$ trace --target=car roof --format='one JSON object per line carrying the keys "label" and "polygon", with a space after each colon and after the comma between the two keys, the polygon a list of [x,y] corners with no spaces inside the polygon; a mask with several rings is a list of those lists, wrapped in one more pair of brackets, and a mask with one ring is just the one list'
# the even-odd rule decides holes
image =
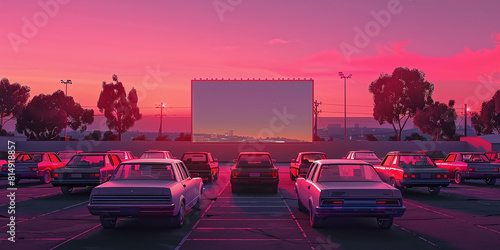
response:
{"label": "car roof", "polygon": [[317,162],[321,164],[333,164],[350,165],[372,165],[368,163],[368,162],[360,160],[355,160],[337,159],[326,159],[322,160],[317,160],[313,162]]}
{"label": "car roof", "polygon": [[55,152],[23,152],[20,154],[49,154],[47,153],[55,154]]}
{"label": "car roof", "polygon": [[450,154],[485,154],[485,152],[450,152]]}
{"label": "car roof", "polygon": [[122,150],[110,150],[106,152],[112,153],[110,152],[130,152],[132,151]]}
{"label": "car roof", "polygon": [[144,153],[149,152],[169,152],[171,151],[161,150],[156,150],[152,149],[154,150],[148,150],[144,151]]}
{"label": "car roof", "polygon": [[374,151],[370,150],[352,150],[348,152],[370,152],[374,153]]}
{"label": "car roof", "polygon": [[424,154],[423,153],[413,152],[408,152],[404,151],[406,152],[400,151],[392,151],[387,154],[390,154],[406,155],[416,155],[423,156],[421,155],[428,156]]}
{"label": "car roof", "polygon": [[299,152],[299,154],[325,154],[326,156],[326,153],[322,152],[311,152],[313,151],[309,152],[310,151],[306,152]]}
{"label": "car roof", "polygon": [[246,154],[257,154],[270,155],[270,153],[268,152],[240,152],[239,155]]}
{"label": "car roof", "polygon": [[186,154],[210,154],[210,152],[200,152],[202,151],[198,152],[192,151],[194,152],[184,152],[183,155]]}
{"label": "car roof", "polygon": [[80,155],[110,155],[108,154],[114,155],[114,154],[106,152],[85,152],[77,154]]}
{"label": "car roof", "polygon": [[63,151],[58,151],[58,153],[75,152],[84,152],[80,150],[61,150]]}
{"label": "car roof", "polygon": [[122,162],[126,164],[133,163],[168,163],[173,164],[171,163],[176,163],[183,162],[177,159],[132,159],[134,160],[130,160],[125,162]]}

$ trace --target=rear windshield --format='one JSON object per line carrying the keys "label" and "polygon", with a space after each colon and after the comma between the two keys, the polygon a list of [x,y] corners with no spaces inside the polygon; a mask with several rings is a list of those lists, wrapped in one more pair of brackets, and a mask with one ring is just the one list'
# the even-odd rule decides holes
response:
{"label": "rear windshield", "polygon": [[172,164],[120,164],[115,171],[113,175],[112,180],[175,180],[175,177],[173,173]]}
{"label": "rear windshield", "polygon": [[165,159],[164,153],[160,152],[145,152],[145,154],[144,152],[140,158],[143,159]]}
{"label": "rear windshield", "polygon": [[402,155],[400,156],[399,157],[399,166],[403,168],[413,168],[418,167],[416,168],[425,167],[436,167],[435,163],[431,160],[431,158],[425,155]]}
{"label": "rear windshield", "polygon": [[443,151],[427,151],[426,154],[427,155],[432,158],[435,159],[442,159],[446,158],[447,154]]}
{"label": "rear windshield", "polygon": [[17,162],[41,162],[43,159],[43,154],[21,154],[17,156],[16,161]]}
{"label": "rear windshield", "polygon": [[488,163],[490,162],[488,158],[483,154],[464,154],[463,153],[462,158],[464,162],[473,163]]}
{"label": "rear windshield", "polygon": [[104,167],[105,165],[105,155],[76,155],[68,162],[67,166],[70,167]]}
{"label": "rear windshield", "polygon": [[186,154],[182,156],[182,161],[189,163],[189,162],[198,163],[206,163],[207,161],[207,156],[204,154]]}
{"label": "rear windshield", "polygon": [[265,154],[256,154],[250,155],[244,154],[239,157],[236,167],[272,167],[272,161],[269,155]]}
{"label": "rear windshield", "polygon": [[377,160],[379,159],[375,153],[373,152],[356,152],[355,155],[355,159],[361,159],[359,160],[368,159],[366,160],[370,159]]}
{"label": "rear windshield", "polygon": [[126,156],[125,152],[118,152],[112,151],[114,152],[109,152],[116,155],[122,160],[123,160],[127,157]]}
{"label": "rear windshield", "polygon": [[322,165],[318,179],[318,182],[366,182],[376,182],[381,180],[377,173],[372,166],[368,165],[337,165],[329,164],[327,165]]}
{"label": "rear windshield", "polygon": [[302,161],[306,161],[309,162],[309,163],[314,161],[317,160],[327,159],[326,155],[324,154],[304,154],[302,157]]}

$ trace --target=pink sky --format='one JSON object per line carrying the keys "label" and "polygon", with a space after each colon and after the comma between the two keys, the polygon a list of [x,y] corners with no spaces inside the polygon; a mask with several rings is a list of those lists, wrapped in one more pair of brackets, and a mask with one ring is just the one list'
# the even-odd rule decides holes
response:
{"label": "pink sky", "polygon": [[[225,0],[149,1],[145,4],[134,1],[84,1],[28,0],[3,2],[0,47],[0,77],[32,87],[32,96],[42,93],[48,94],[63,88],[60,79],[71,79],[74,84],[69,86],[68,93],[84,106],[95,107],[103,81],[110,81],[112,74],[117,74],[128,90],[134,87],[139,90],[140,103],[144,115],[153,115],[157,112],[153,107],[161,102],[167,103],[167,115],[186,116],[190,115],[191,93],[190,88],[192,78],[313,78],[315,83],[315,98],[326,104],[321,107],[324,116],[343,116],[343,82],[338,76],[339,70],[354,76],[348,82],[347,102],[349,116],[371,116],[372,99],[367,86],[382,73],[391,73],[395,67],[401,66],[423,70],[427,80],[435,84],[434,100],[445,102],[454,98],[459,108],[467,101],[473,110],[478,110],[481,101],[491,97],[500,84],[500,21],[498,1],[351,1],[273,1]],[[372,26],[371,37],[348,58],[342,53],[341,44],[355,45],[356,26],[363,30]],[[390,13],[380,24],[372,13]],[[28,29],[25,20],[34,25],[35,31]],[[48,11],[39,3],[50,3]]]}

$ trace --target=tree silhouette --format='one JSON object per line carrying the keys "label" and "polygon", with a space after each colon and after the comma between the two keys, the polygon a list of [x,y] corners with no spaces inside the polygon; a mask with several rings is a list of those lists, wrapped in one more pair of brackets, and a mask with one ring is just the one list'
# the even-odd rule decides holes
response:
{"label": "tree silhouette", "polygon": [[413,133],[412,133],[408,136],[405,137],[405,141],[427,141],[427,138],[423,136],[416,132],[415,132]]}
{"label": "tree silhouette", "polygon": [[84,140],[91,140],[98,141],[102,139],[102,135],[101,131],[98,130],[94,130],[94,131],[90,133],[86,136],[85,135]]}
{"label": "tree silhouette", "polygon": [[107,120],[106,124],[110,130],[115,130],[118,134],[118,140],[121,140],[121,135],[134,125],[135,121],[141,119],[142,115],[137,105],[138,99],[136,90],[133,87],[127,96],[122,83],[118,81],[117,75],[113,75],[112,78],[113,82],[107,83],[104,80],[102,84],[103,89],[100,94],[97,105],[100,112],[104,114]]}
{"label": "tree silhouette", "polygon": [[417,69],[411,69],[399,67],[393,71],[392,75],[385,74],[381,74],[379,78],[372,82],[369,87],[369,90],[373,95],[374,106],[373,111],[373,117],[381,124],[386,122],[392,125],[395,135],[396,140],[400,141],[402,132],[409,118],[413,117],[416,113],[418,109],[423,109],[433,103],[432,96],[434,85],[425,80],[425,74]]}
{"label": "tree silhouette", "polygon": [[[2,133],[4,124],[10,120],[20,115],[23,108],[26,104],[29,98],[30,94],[30,88],[27,86],[22,86],[18,83],[11,84],[7,78],[2,78],[0,81],[0,133]],[[5,118],[12,115],[12,117],[4,121],[4,117]]]}
{"label": "tree silhouette", "polygon": [[147,135],[142,135],[132,138],[132,141],[148,141],[147,137],[145,136]]}
{"label": "tree silhouette", "polygon": [[492,134],[496,131],[497,133],[500,132],[500,90],[498,90],[491,99],[483,102],[481,106],[480,113],[473,113],[471,119],[472,124],[478,135]]}
{"label": "tree silhouette", "polygon": [[88,125],[93,123],[94,119],[94,111],[90,109],[83,109],[80,104],[75,102],[73,98],[65,95],[63,91],[59,90],[50,95],[41,94],[34,97],[25,107],[17,119],[16,129],[18,133],[24,133],[29,140],[56,140],[63,129],[67,126],[74,130],[80,129],[81,133],[85,131]]}
{"label": "tree silhouette", "polygon": [[373,134],[366,134],[365,137],[367,141],[378,141],[378,137],[377,139]]}
{"label": "tree silhouette", "polygon": [[421,132],[432,136],[436,140],[442,139],[444,135],[448,140],[453,140],[456,132],[455,121],[457,117],[454,107],[455,100],[450,100],[448,105],[438,102],[433,103],[423,110],[418,109],[416,114],[413,120],[414,124],[418,127]]}
{"label": "tree silhouette", "polygon": [[176,138],[175,141],[191,141],[191,134],[187,133],[186,134],[181,132],[179,136],[179,137]]}

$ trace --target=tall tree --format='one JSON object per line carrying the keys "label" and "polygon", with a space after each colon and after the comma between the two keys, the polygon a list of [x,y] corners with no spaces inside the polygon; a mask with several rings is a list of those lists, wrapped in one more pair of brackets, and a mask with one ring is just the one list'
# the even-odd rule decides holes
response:
{"label": "tall tree", "polygon": [[[0,81],[0,131],[2,131],[4,124],[15,117],[19,116],[23,108],[26,104],[29,98],[30,94],[30,88],[27,86],[22,86],[18,83],[11,84],[7,78],[2,78]],[[3,119],[9,116],[13,116],[5,121]]]}
{"label": "tall tree", "polygon": [[369,87],[369,90],[373,95],[374,106],[373,111],[373,117],[381,124],[386,122],[392,125],[395,135],[396,140],[400,141],[402,131],[407,123],[408,119],[413,117],[416,113],[418,109],[423,109],[433,103],[432,96],[434,89],[434,85],[425,79],[425,74],[417,69],[411,69],[399,67],[393,71],[392,75],[385,74],[381,74],[379,78],[372,82]]}
{"label": "tall tree", "polygon": [[480,113],[474,113],[471,118],[472,123],[478,135],[493,134],[495,131],[500,134],[500,90],[498,90],[491,99],[486,101],[482,103]]}
{"label": "tall tree", "polygon": [[110,130],[115,130],[118,134],[118,140],[121,140],[121,135],[134,125],[135,121],[142,118],[138,105],[138,98],[136,90],[132,88],[127,97],[123,84],[118,79],[117,75],[113,75],[112,78],[113,82],[107,83],[104,80],[102,85],[103,89],[100,94],[97,105],[100,112],[104,114],[107,120],[106,124]]}
{"label": "tall tree", "polygon": [[41,94],[34,97],[26,106],[22,111],[20,115],[17,119],[16,129],[18,133],[23,133],[27,136],[29,140],[55,140],[64,128],[67,126],[74,130],[79,129],[82,133],[86,130],[88,125],[93,123],[94,119],[94,111],[90,109],[83,109],[80,104],[75,102],[73,98],[65,95],[63,91],[59,90],[50,95]]}

